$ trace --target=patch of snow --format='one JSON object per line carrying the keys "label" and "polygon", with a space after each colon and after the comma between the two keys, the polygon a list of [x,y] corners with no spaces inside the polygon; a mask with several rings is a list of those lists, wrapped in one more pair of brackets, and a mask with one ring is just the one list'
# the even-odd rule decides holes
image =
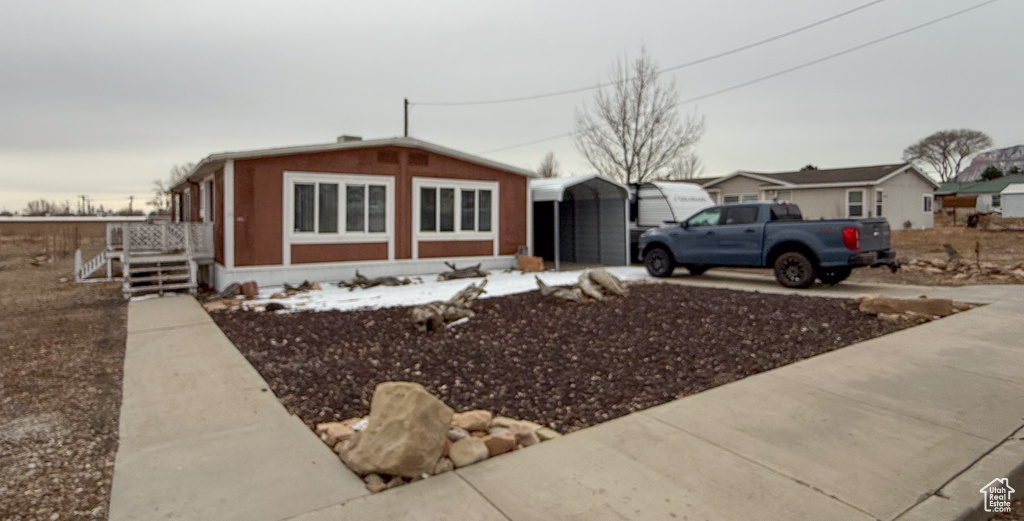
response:
{"label": "patch of snow", "polygon": [[[370,309],[411,306],[448,299],[470,284],[476,284],[484,279],[478,278],[438,281],[432,276],[423,276],[423,281],[404,286],[380,286],[364,289],[339,288],[336,282],[320,282],[322,289],[297,293],[287,298],[271,299],[271,295],[284,291],[282,286],[261,288],[257,297],[245,303],[244,307],[250,309],[261,307],[270,302],[278,302],[287,306],[289,311],[316,311]],[[483,298],[495,297],[521,293],[537,290],[535,275],[549,286],[571,285],[576,282],[583,270],[571,271],[534,273],[512,272],[495,272],[486,277],[487,281]],[[608,271],[622,280],[642,280],[651,278],[644,267],[608,267]]]}

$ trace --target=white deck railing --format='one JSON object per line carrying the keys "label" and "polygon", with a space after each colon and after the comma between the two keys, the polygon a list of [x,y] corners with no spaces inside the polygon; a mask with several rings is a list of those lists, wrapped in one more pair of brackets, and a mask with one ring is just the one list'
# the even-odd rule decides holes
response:
{"label": "white deck railing", "polygon": [[122,251],[126,253],[180,253],[193,258],[214,257],[213,223],[180,222],[176,223],[164,222],[162,223],[112,223],[107,225],[107,251]]}

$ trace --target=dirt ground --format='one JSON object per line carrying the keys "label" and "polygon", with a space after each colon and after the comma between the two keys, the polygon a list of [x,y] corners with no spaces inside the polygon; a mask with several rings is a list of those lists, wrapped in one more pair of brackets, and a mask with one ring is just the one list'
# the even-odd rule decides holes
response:
{"label": "dirt ground", "polygon": [[[36,267],[31,264],[33,254],[44,249],[41,241],[31,243],[2,236],[0,243],[0,372],[0,520],[106,519],[116,449],[125,339],[126,304],[116,283],[74,284],[72,257],[59,258]],[[73,280],[61,283],[62,276]]]}
{"label": "dirt ground", "polygon": [[[927,230],[897,230],[892,232],[891,243],[900,260],[946,261],[948,257],[943,248],[943,243],[950,243],[960,252],[965,262],[995,263],[1001,266],[1009,266],[1024,262],[1024,231],[968,228],[963,226],[945,226]],[[920,270],[902,270],[895,274],[884,268],[854,270],[849,280],[856,282],[878,282],[900,284],[939,285],[992,284],[1019,283],[1013,280],[1004,280],[988,277],[959,282],[946,275],[931,274]],[[976,247],[981,255],[976,255]]]}
{"label": "dirt ground", "polygon": [[538,292],[485,299],[475,304],[478,314],[467,323],[449,330],[421,333],[412,328],[409,308],[317,313],[213,312],[213,317],[240,350],[269,383],[283,404],[310,425],[366,415],[375,384],[391,380],[418,381],[455,410],[483,408],[505,416],[535,420],[562,432],[572,431],[840,347],[894,331],[901,327],[860,313],[853,301],[739,292],[664,284],[634,284],[628,297],[588,303],[572,303],[541,296]]}

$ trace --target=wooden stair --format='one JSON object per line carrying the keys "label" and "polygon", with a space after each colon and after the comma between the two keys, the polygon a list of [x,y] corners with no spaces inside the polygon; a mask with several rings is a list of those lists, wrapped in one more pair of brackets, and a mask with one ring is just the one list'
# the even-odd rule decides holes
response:
{"label": "wooden stair", "polygon": [[197,276],[197,263],[188,256],[183,254],[170,254],[148,255],[132,254],[125,257],[123,264],[124,277],[123,282],[123,290],[126,298],[149,294],[157,294],[162,295],[169,292],[183,292],[194,293],[198,285]]}

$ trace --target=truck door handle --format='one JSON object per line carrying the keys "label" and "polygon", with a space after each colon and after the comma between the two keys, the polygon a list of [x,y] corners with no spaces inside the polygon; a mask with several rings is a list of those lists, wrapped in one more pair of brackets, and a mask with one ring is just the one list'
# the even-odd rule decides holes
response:
{"label": "truck door handle", "polygon": [[714,235],[714,232],[713,231],[709,231],[704,234],[706,235]]}
{"label": "truck door handle", "polygon": [[753,229],[747,229],[746,228],[745,233],[753,233],[756,231]]}

